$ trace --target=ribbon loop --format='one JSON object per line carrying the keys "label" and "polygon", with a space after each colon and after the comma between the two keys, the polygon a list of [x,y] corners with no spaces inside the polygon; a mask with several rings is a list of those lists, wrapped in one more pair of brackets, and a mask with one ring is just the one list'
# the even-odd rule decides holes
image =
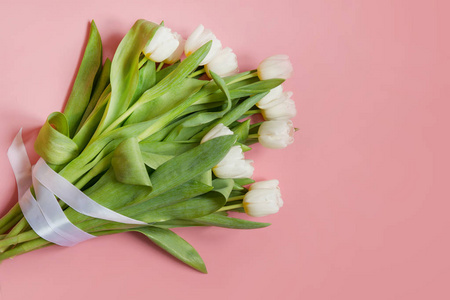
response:
{"label": "ribbon loop", "polygon": [[[127,217],[109,209],[99,204],[90,198],[69,182],[50,168],[41,157],[33,168],[30,162],[22,138],[22,129],[20,129],[9,149],[7,154],[16,179],[18,191],[19,204],[26,219],[34,231],[43,238],[53,243],[63,246],[72,246],[78,243],[96,237],[85,232],[70,222],[61,208],[55,195],[75,210],[85,215],[96,218],[127,224],[147,225],[144,222]],[[36,200],[30,190],[32,184],[36,195]]]}

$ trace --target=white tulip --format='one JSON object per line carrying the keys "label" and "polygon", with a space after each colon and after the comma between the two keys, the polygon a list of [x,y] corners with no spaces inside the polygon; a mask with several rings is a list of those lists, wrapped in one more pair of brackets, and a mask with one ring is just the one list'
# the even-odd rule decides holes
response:
{"label": "white tulip", "polygon": [[143,50],[143,52],[148,59],[157,62],[161,62],[168,58],[176,50],[179,45],[179,41],[169,28],[160,26],[157,30],[153,37],[147,44]]}
{"label": "white tulip", "polygon": [[163,61],[164,63],[169,64],[173,64],[179,60],[180,60],[182,54],[184,50],[185,42],[186,42],[182,37],[181,35],[175,32],[173,33],[176,39],[178,40],[179,44],[176,50],[167,58]]}
{"label": "white tulip", "polygon": [[261,189],[273,189],[278,188],[279,182],[278,180],[274,179],[273,180],[259,181],[252,184],[248,189],[248,190]]}
{"label": "white tulip", "polygon": [[296,112],[295,102],[291,98],[293,94],[292,92],[285,92],[275,101],[273,101],[272,105],[262,110],[262,114],[265,120],[287,120],[292,118],[296,115],[297,111]]}
{"label": "white tulip", "polygon": [[259,217],[266,216],[272,214],[277,213],[283,205],[283,201],[281,197],[281,193],[278,184],[279,184],[278,180],[269,180],[265,181],[257,182],[250,186],[249,191],[245,195],[243,201],[243,206],[246,213],[251,216],[255,217]]}
{"label": "white tulip", "polygon": [[[248,178],[252,177],[254,169],[252,160],[246,160],[243,153],[241,146],[232,146],[226,156],[215,166],[211,169],[217,178]],[[235,133],[226,126],[220,123],[214,127],[205,135],[201,141],[203,143],[214,138],[227,135],[232,135]]]}
{"label": "white tulip", "polygon": [[220,178],[248,178],[252,177],[254,169],[252,160],[248,160],[244,159],[244,155],[240,146],[233,146],[228,153],[222,160],[219,164],[212,168],[213,173]]}
{"label": "white tulip", "polygon": [[232,131],[226,126],[221,123],[220,123],[214,127],[202,138],[201,143],[203,143],[214,138],[227,135],[232,135],[235,133]]}
{"label": "white tulip", "polygon": [[237,59],[236,54],[228,47],[221,50],[210,62],[205,65],[205,69],[208,77],[212,78],[210,71],[211,71],[222,77],[230,76],[239,72]]}
{"label": "white tulip", "polygon": [[270,90],[270,92],[265,96],[257,103],[256,104],[257,107],[261,109],[265,109],[269,107],[273,106],[278,102],[281,97],[283,93],[283,89],[282,85],[280,85]]}
{"label": "white tulip", "polygon": [[266,121],[261,124],[258,132],[259,138],[258,136],[259,143],[263,146],[267,148],[277,149],[284,148],[293,143],[294,139],[293,135],[295,131],[291,119],[286,121]]}
{"label": "white tulip", "polygon": [[257,69],[258,77],[262,80],[277,78],[283,79],[287,79],[292,75],[293,69],[292,65],[289,59],[289,56],[285,55],[276,55],[267,58],[262,61],[259,65]]}
{"label": "white tulip", "polygon": [[189,56],[209,41],[213,41],[212,42],[211,48],[206,56],[199,65],[204,65],[208,63],[215,57],[222,47],[221,42],[216,37],[209,29],[205,29],[203,25],[199,25],[191,34],[186,41],[185,46],[185,56]]}

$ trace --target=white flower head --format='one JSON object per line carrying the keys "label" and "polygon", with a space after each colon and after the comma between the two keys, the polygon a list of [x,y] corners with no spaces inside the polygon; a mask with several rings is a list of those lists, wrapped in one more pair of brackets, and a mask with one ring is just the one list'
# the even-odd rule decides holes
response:
{"label": "white flower head", "polygon": [[259,138],[258,136],[259,143],[263,146],[267,148],[277,149],[284,148],[293,143],[294,139],[293,135],[295,131],[291,119],[286,121],[266,121],[261,124],[258,132]]}
{"label": "white flower head", "polygon": [[217,55],[208,63],[204,66],[208,77],[212,78],[210,71],[211,71],[222,77],[230,76],[239,72],[237,59],[236,55],[231,48],[227,47],[219,51]]}
{"label": "white flower head", "polygon": [[296,112],[295,102],[291,98],[293,94],[292,92],[283,92],[278,99],[275,99],[269,106],[262,110],[262,114],[265,120],[288,120],[292,118],[296,115],[297,111]]}
{"label": "white flower head", "polygon": [[228,153],[212,170],[217,177],[222,178],[249,178],[253,176],[254,169],[252,160],[246,160],[243,153],[241,146],[233,146]]}
{"label": "white flower head", "polygon": [[179,45],[179,41],[169,28],[161,26],[157,30],[152,38],[147,44],[143,50],[143,52],[148,59],[157,62],[161,62],[168,58],[176,50]]}
{"label": "white flower head", "polygon": [[185,46],[185,56],[189,56],[209,41],[213,41],[212,42],[211,48],[206,56],[199,65],[204,65],[208,63],[215,57],[222,47],[220,40],[216,38],[216,36],[209,29],[205,29],[203,25],[200,24],[191,34],[186,41]]}
{"label": "white flower head", "polygon": [[293,68],[288,55],[276,55],[267,58],[262,61],[259,65],[257,69],[258,77],[262,80],[278,78],[282,79],[286,79],[292,76]]}
{"label": "white flower head", "polygon": [[226,126],[221,123],[220,123],[214,127],[202,138],[201,143],[203,143],[214,138],[227,135],[232,135],[235,133],[232,131]]}
{"label": "white flower head", "polygon": [[279,184],[278,180],[269,180],[265,181],[257,182],[250,186],[249,191],[245,195],[243,201],[243,206],[246,213],[251,216],[255,217],[259,217],[266,216],[272,214],[277,213],[283,205],[283,201],[281,197],[281,193],[278,184]]}
{"label": "white flower head", "polygon": [[279,182],[279,181],[275,179],[271,179],[273,180],[260,181],[253,183],[249,188],[249,190],[260,189],[274,189],[278,188]]}
{"label": "white flower head", "polygon": [[167,58],[164,61],[164,63],[169,64],[173,64],[179,60],[180,60],[182,54],[183,54],[185,43],[186,42],[181,35],[175,32],[173,33],[176,39],[178,40],[179,44],[175,51]]}
{"label": "white flower head", "polygon": [[272,106],[276,105],[276,103],[279,102],[279,98],[280,99],[283,92],[283,88],[282,85],[280,85],[270,90],[270,92],[265,96],[257,103],[256,104],[257,107],[261,109],[265,109]]}

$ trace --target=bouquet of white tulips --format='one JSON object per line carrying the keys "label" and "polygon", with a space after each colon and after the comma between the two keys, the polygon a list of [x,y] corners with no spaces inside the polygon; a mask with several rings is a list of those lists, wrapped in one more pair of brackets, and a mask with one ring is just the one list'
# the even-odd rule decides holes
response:
{"label": "bouquet of white tulips", "polygon": [[[230,48],[225,48],[212,32],[200,25],[186,40],[162,24],[157,24],[144,20],[138,20],[122,40],[112,60],[106,59],[103,63],[101,38],[93,21],[83,58],[68,101],[63,112],[52,112],[42,127],[35,141],[35,150],[41,158],[32,168],[19,132],[9,150],[8,154],[18,185],[19,201],[0,221],[0,260],[52,245],[71,246],[93,237],[129,231],[139,232],[168,252],[188,265],[202,272],[206,272],[206,267],[196,250],[170,229],[175,227],[214,226],[239,229],[261,228],[270,225],[229,216],[230,211],[258,217],[276,213],[283,204],[277,180],[255,182],[251,179],[254,169],[251,160],[245,159],[245,152],[251,150],[250,145],[258,142],[269,148],[284,148],[293,142],[294,127],[290,120],[296,112],[291,92],[283,92],[281,85],[293,72],[288,56],[278,55],[265,59],[256,70],[239,73],[236,56]],[[254,123],[250,117],[255,114],[263,114],[264,122]]]}

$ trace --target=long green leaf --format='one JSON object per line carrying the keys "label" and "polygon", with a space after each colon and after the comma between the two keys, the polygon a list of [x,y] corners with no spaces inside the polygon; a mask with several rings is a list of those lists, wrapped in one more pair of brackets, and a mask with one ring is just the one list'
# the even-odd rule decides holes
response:
{"label": "long green leaf", "polygon": [[95,85],[93,89],[90,101],[88,105],[78,126],[77,131],[78,132],[84,123],[96,106],[103,93],[107,87],[110,83],[110,79],[111,61],[107,58],[101,70],[100,74],[96,80]]}
{"label": "long green leaf", "polygon": [[145,235],[157,245],[184,263],[199,271],[203,273],[207,273],[206,267],[202,259],[196,250],[192,246],[179,236],[173,232],[167,229],[160,228],[154,227],[143,227],[141,228],[133,229],[130,231],[135,231]]}
{"label": "long green leaf", "polygon": [[130,102],[130,105],[132,105],[141,97],[144,92],[154,86],[156,82],[156,75],[155,62],[151,61],[148,61],[140,68],[139,73],[139,79],[137,87],[135,92]]}
{"label": "long green leaf", "polygon": [[110,103],[107,111],[99,126],[98,131],[99,134],[107,127],[116,120],[116,118],[126,111],[135,92],[139,79],[139,57],[143,49],[154,33],[159,27],[159,25],[142,19],[137,21],[122,40],[117,49],[112,62],[111,71],[111,83],[112,91]]}
{"label": "long green leaf", "polygon": [[217,214],[211,214],[198,218],[190,220],[204,225],[220,227],[236,229],[253,229],[266,227],[271,225],[270,223],[266,223],[256,222],[235,218],[224,216]]}
{"label": "long green leaf", "polygon": [[72,137],[77,129],[80,121],[89,103],[94,81],[102,63],[102,44],[101,39],[94,21],[92,21],[91,26],[89,39],[86,47],[85,52],[68,101],[64,110],[64,113],[68,121],[70,133],[69,137]]}

